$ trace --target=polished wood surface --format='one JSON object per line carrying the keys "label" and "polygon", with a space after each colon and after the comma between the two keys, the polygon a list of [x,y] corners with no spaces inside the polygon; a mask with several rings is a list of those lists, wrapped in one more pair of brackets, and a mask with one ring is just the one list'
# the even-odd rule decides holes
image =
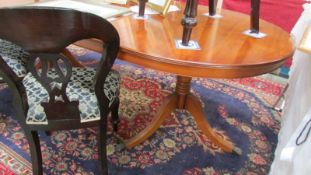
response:
{"label": "polished wood surface", "polygon": [[[158,70],[176,74],[177,78],[176,89],[175,93],[167,97],[152,121],[143,131],[126,142],[126,146],[130,148],[144,141],[156,131],[167,116],[176,109],[186,109],[192,114],[197,123],[199,129],[216,144],[225,151],[241,154],[241,150],[233,144],[218,136],[213,130],[204,116],[201,104],[197,98],[190,93],[190,89],[192,77],[221,78],[238,78],[258,75],[270,72],[281,66],[288,57],[291,56],[294,49],[293,42],[288,33],[273,24],[264,21],[260,21],[260,31],[267,34],[266,38],[257,39],[241,34],[246,30],[250,30],[250,16],[226,10],[222,10],[221,14],[224,18],[216,19],[201,15],[207,12],[209,7],[199,6],[197,17],[197,26],[192,29],[191,40],[197,41],[202,49],[198,50],[184,50],[175,48],[175,39],[182,39],[183,29],[181,23],[183,16],[183,10],[177,12],[169,13],[164,17],[160,15],[150,15],[149,20],[136,20],[131,16],[127,16],[121,17],[112,22],[119,32],[121,43],[121,50],[117,58],[136,64]],[[76,44],[92,50],[101,52],[100,41],[96,40],[83,40]]]}
{"label": "polished wood surface", "polygon": [[[200,15],[197,16],[198,24],[193,30],[191,38],[199,42],[201,49],[200,51],[183,50],[175,48],[175,39],[180,39],[182,35],[182,28],[180,24],[182,13],[169,13],[166,18],[159,16],[153,16],[149,19],[144,21],[136,21],[130,16],[114,21],[114,25],[118,30],[121,40],[121,49],[120,58],[133,62],[132,56],[136,57],[135,62],[137,64],[160,70],[167,71],[181,75],[190,76],[198,76],[218,78],[228,78],[252,76],[272,71],[281,65],[287,57],[291,55],[293,48],[292,40],[289,37],[288,33],[276,26],[261,20],[261,31],[269,36],[262,39],[254,39],[241,33],[249,28],[249,16],[238,13],[223,10],[223,18],[219,19],[213,19]],[[207,8],[199,8],[199,15],[203,12],[208,12]],[[147,63],[146,59],[151,60]],[[145,32],[137,32],[142,30]],[[180,66],[184,67],[182,70]]]}
{"label": "polished wood surface", "polygon": [[[198,22],[197,26],[193,28],[191,39],[199,42],[201,50],[183,50],[175,48],[175,40],[182,38],[182,29],[181,20],[183,16],[183,11],[169,13],[164,17],[160,15],[150,15],[149,20],[134,20],[132,16],[127,16],[119,18],[111,23],[117,28],[121,41],[121,51],[119,54],[119,58],[136,64],[155,69],[186,76],[220,78],[232,78],[254,76],[273,71],[284,63],[285,59],[291,56],[294,47],[291,39],[288,33],[277,26],[262,20],[260,22],[260,31],[267,34],[266,38],[258,39],[252,38],[241,33],[250,28],[250,18],[248,15],[226,10],[222,10],[221,14],[224,18],[216,19],[201,15],[207,12],[209,7],[199,6],[197,18]],[[97,41],[89,41],[86,45],[91,49],[101,51]]]}

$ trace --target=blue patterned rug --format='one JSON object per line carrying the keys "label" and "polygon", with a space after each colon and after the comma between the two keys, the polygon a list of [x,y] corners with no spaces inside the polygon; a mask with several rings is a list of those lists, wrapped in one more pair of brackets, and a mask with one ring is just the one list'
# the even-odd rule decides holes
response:
{"label": "blue patterned rug", "polygon": [[[258,78],[227,80],[212,80],[200,78],[195,78],[192,84],[192,92],[198,96],[202,103],[206,117],[217,132],[226,139],[232,142],[243,150],[243,154],[239,156],[225,153],[207,139],[198,129],[191,115],[185,111],[177,111],[170,116],[156,133],[144,143],[129,150],[117,141],[116,136],[111,133],[111,127],[109,127],[107,148],[109,163],[109,174],[114,175],[221,175],[225,174],[246,175],[259,175],[266,174],[269,170],[277,140],[277,133],[279,129],[278,115],[269,108],[283,89],[281,85]],[[125,139],[129,138],[136,134],[147,125],[165,97],[174,91],[175,83],[175,76],[161,72],[143,68],[127,63],[118,60],[114,67],[121,72],[122,81],[120,115],[121,121],[118,137]],[[97,160],[97,153],[96,128],[52,132],[51,138],[40,132],[41,148],[43,153],[44,167],[45,174],[74,175],[98,175]],[[15,114],[11,101],[11,95],[5,84],[0,84],[0,174],[32,174],[27,141],[20,126],[14,118]],[[95,53],[76,48],[71,49],[84,64],[91,65],[95,64],[98,57]]]}

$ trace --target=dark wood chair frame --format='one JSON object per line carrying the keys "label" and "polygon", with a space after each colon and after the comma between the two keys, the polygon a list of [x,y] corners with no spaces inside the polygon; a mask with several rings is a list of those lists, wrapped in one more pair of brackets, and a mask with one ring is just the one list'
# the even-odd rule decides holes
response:
{"label": "dark wood chair frame", "polygon": [[[106,139],[107,117],[111,111],[115,130],[118,119],[118,111],[119,101],[118,96],[109,108],[109,100],[103,92],[105,80],[117,56],[119,49],[119,36],[116,30],[108,21],[93,14],[81,12],[69,9],[41,7],[18,7],[16,8],[6,8],[0,9],[0,38],[10,41],[20,46],[30,54],[27,71],[30,71],[49,93],[50,101],[44,105],[48,121],[48,125],[27,124],[25,120],[29,106],[28,105],[26,91],[22,81],[6,63],[0,55],[0,74],[8,84],[12,92],[14,100],[14,105],[17,111],[17,118],[22,127],[29,142],[33,172],[34,175],[38,175],[43,173],[41,152],[38,131],[48,131],[74,129],[99,126],[99,145],[98,149],[101,161],[100,166],[102,174],[108,174],[106,154]],[[77,41],[90,38],[95,38],[103,41],[103,51],[101,60],[97,66],[94,87],[97,99],[101,117],[99,121],[94,121],[81,123],[78,109],[76,101],[72,102],[68,101],[65,90],[71,75],[71,66],[64,56],[59,56],[68,45]],[[53,89],[48,85],[52,80],[47,78],[47,70],[53,66],[60,78],[53,80],[63,85],[61,89]],[[56,63],[60,59],[65,63],[66,75],[61,71]],[[42,73],[38,73],[35,62],[39,57],[41,64]],[[63,97],[64,102],[55,101],[54,98],[59,95]],[[50,106],[53,110],[47,110]]]}

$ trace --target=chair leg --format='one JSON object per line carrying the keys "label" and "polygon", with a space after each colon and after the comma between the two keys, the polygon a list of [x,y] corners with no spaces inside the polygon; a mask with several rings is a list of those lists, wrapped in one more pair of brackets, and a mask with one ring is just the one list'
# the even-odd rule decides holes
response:
{"label": "chair leg", "polygon": [[29,144],[30,154],[32,162],[33,174],[34,175],[41,175],[43,174],[42,161],[42,157],[41,153],[40,142],[39,137],[37,132],[35,131],[26,130],[25,133],[26,136]]}
{"label": "chair leg", "polygon": [[98,150],[100,162],[101,175],[108,175],[107,154],[106,156],[106,139],[107,139],[106,135],[107,129],[106,131],[107,125],[107,118],[104,118],[103,120],[102,118],[99,127],[99,132],[98,137],[99,135],[98,144]]}
{"label": "chair leg", "polygon": [[118,131],[119,117],[118,110],[119,112],[119,98],[116,98],[113,104],[112,103],[111,113],[113,128],[114,132],[117,132]]}

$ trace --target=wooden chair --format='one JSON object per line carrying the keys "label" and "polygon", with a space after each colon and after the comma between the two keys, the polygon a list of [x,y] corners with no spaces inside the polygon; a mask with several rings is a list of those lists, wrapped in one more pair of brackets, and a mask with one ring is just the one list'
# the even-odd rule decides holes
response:
{"label": "wooden chair", "polygon": [[[115,130],[118,122],[119,90],[119,84],[120,78],[118,73],[111,68],[116,58],[119,48],[119,36],[116,30],[108,21],[95,15],[81,12],[69,9],[40,7],[20,7],[18,8],[8,8],[0,9],[0,74],[8,84],[13,93],[14,105],[17,111],[17,118],[22,127],[29,142],[33,171],[35,175],[42,174],[42,161],[38,131],[47,131],[73,129],[97,126],[99,130],[98,148],[101,161],[100,165],[102,174],[108,174],[106,155],[106,136],[107,116],[111,111]],[[74,42],[85,38],[95,38],[104,42],[102,57],[96,69],[90,68],[82,68],[72,67],[67,58],[61,54],[65,47]]]}

